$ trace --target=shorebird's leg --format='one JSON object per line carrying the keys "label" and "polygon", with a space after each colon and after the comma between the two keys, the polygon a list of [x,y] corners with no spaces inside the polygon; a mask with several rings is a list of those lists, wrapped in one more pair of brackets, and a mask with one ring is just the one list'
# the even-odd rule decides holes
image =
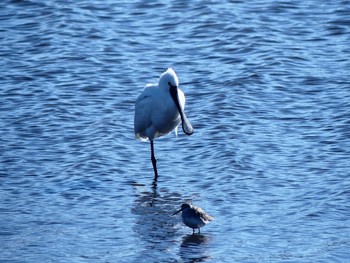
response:
{"label": "shorebird's leg", "polygon": [[157,178],[158,174],[156,164],[157,161],[154,155],[154,149],[153,140],[150,140],[151,146],[151,159],[155,175],[155,178]]}
{"label": "shorebird's leg", "polygon": [[200,228],[198,228],[198,234],[200,234]]}

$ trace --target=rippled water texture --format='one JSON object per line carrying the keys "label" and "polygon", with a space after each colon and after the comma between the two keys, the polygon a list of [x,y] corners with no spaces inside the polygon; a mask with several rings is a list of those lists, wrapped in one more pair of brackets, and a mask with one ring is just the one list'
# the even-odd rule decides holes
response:
{"label": "rippled water texture", "polygon": [[[350,71],[350,1],[282,1],[145,1],[103,1],[3,0],[0,4],[0,146],[0,262],[329,262],[346,262],[350,257]],[[166,67],[173,67],[178,75],[187,99],[186,113],[196,132],[190,137],[180,131],[177,139],[173,133],[154,142],[160,178],[154,180],[149,144],[135,140],[133,132],[134,102],[146,83],[155,82]],[[182,224],[180,216],[171,216],[185,200],[206,209],[216,219],[202,229],[201,235],[191,236],[192,230]]]}

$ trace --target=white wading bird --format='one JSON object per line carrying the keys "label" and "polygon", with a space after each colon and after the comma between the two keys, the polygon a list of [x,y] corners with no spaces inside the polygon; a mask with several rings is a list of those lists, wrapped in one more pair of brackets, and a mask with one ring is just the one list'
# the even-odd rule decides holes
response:
{"label": "white wading bird", "polygon": [[158,175],[156,164],[156,159],[154,153],[153,139],[169,133],[173,130],[177,133],[178,126],[182,123],[182,128],[185,134],[189,135],[193,134],[194,131],[184,112],[185,102],[185,97],[183,92],[178,88],[179,82],[176,74],[172,68],[170,68],[162,74],[159,79],[158,84],[148,84],[136,100],[135,106],[134,127],[135,137],[138,139],[145,140],[149,139],[151,146],[151,158],[155,175],[156,178]]}

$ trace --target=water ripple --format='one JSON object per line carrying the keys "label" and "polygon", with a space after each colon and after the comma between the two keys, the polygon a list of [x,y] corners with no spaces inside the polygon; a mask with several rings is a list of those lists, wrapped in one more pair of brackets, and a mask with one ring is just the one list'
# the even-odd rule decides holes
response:
{"label": "water ripple", "polygon": [[[349,200],[350,98],[348,74],[349,35],[348,1],[321,3],[317,1],[208,1],[204,4],[197,1],[153,2],[138,0],[118,3],[93,1],[56,1],[6,0],[0,4],[1,36],[0,55],[1,111],[0,132],[0,220],[1,260],[26,261],[88,260],[130,262],[171,261],[256,262],[297,261],[342,262],[349,258]],[[175,68],[186,96],[186,112],[195,129],[194,135],[188,138],[180,131],[177,139],[173,134],[155,141],[160,175],[157,181],[153,179],[149,145],[135,140],[133,133],[133,112],[135,99],[146,83],[155,82],[162,71],[169,66]],[[193,237],[177,216],[170,216],[185,201],[191,201],[213,214],[216,219],[203,229],[203,235]]]}

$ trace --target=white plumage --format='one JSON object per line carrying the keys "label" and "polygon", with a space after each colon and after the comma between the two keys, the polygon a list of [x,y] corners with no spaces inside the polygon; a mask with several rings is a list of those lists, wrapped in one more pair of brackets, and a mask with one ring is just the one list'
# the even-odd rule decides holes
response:
{"label": "white plumage", "polygon": [[150,140],[151,144],[151,158],[155,174],[157,177],[156,160],[154,156],[153,141],[154,139],[167,134],[174,130],[177,134],[177,127],[182,123],[183,130],[187,135],[191,135],[193,133],[193,129],[184,112],[185,104],[185,97],[183,92],[178,88],[179,82],[178,78],[173,69],[170,68],[162,74],[159,79],[158,84],[148,84],[136,100],[135,107],[134,125],[135,137],[142,140]]}

